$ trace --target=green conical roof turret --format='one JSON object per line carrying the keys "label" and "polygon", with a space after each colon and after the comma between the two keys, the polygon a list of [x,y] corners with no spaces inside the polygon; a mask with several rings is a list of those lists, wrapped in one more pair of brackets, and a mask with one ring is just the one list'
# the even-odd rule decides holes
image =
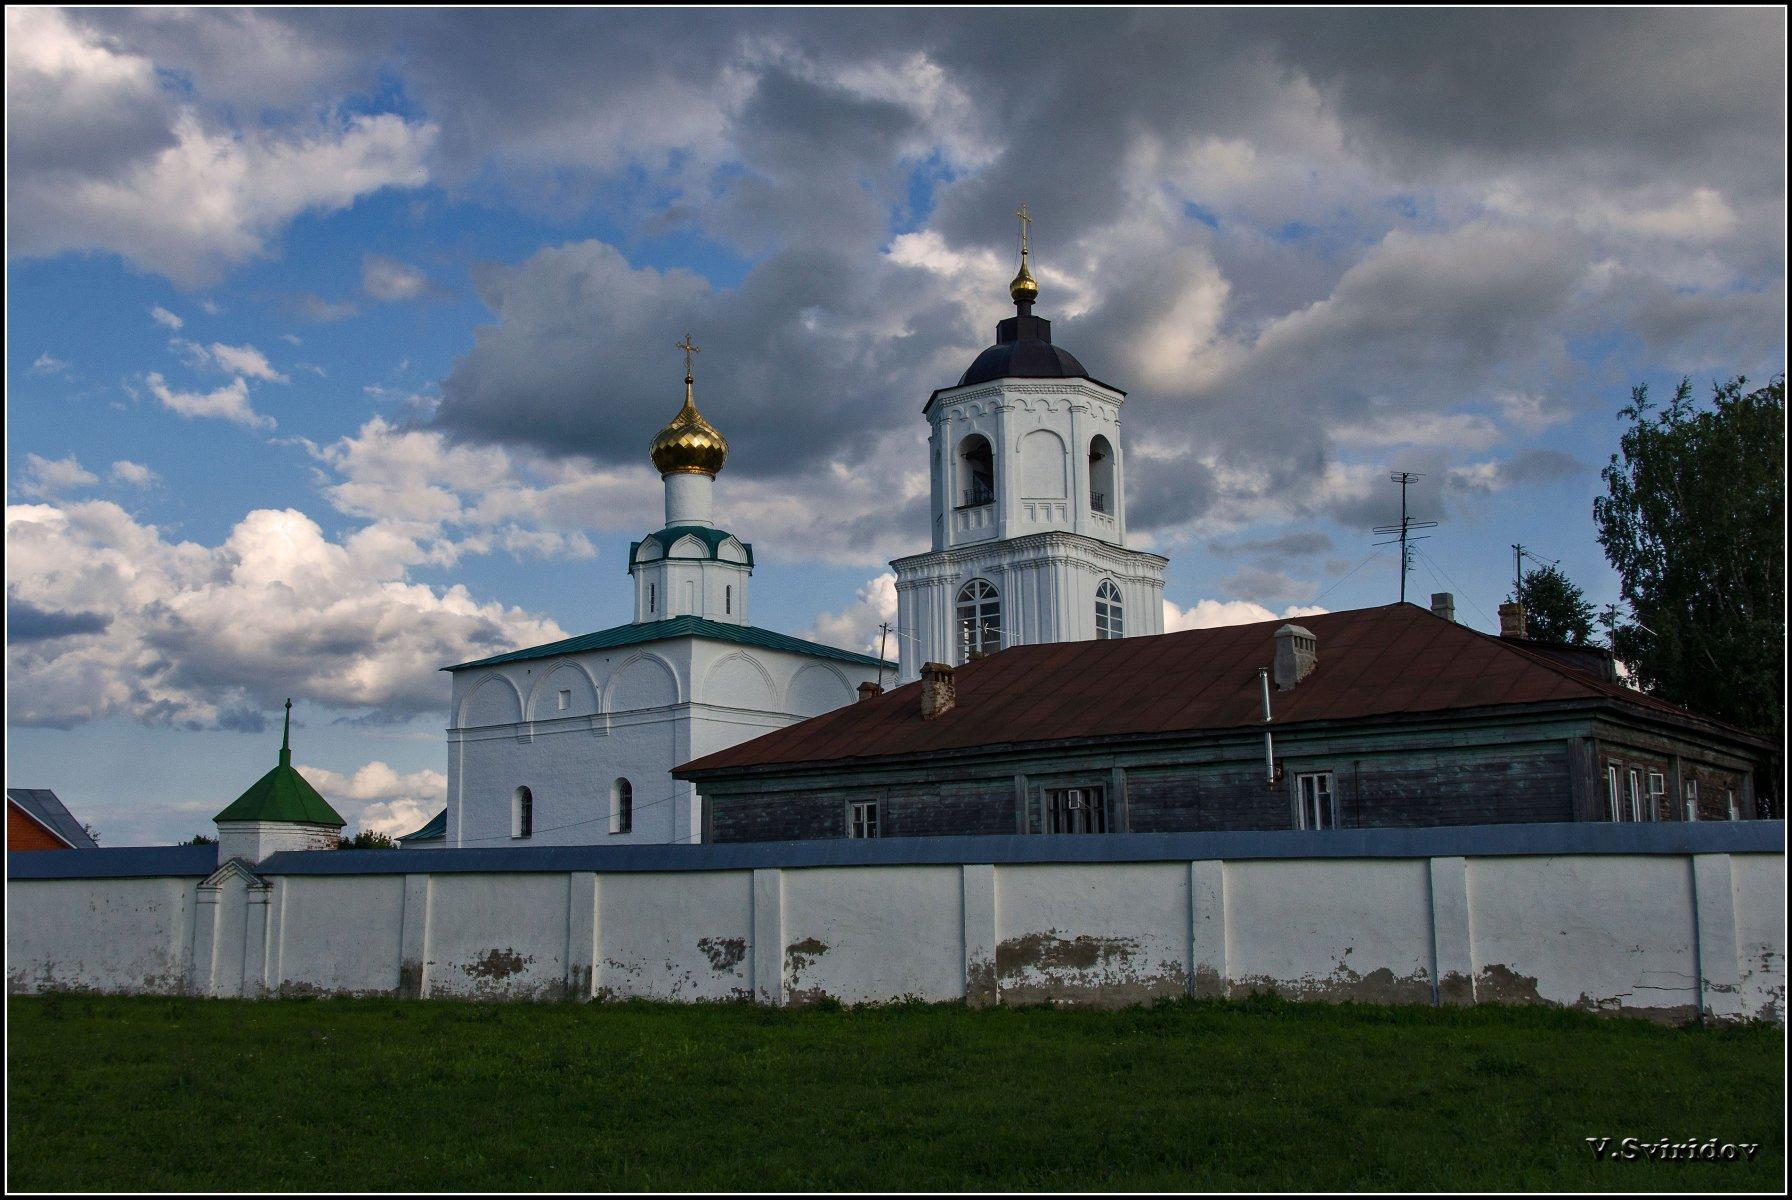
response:
{"label": "green conical roof turret", "polygon": [[304,823],[343,827],[346,823],[308,781],[291,766],[290,731],[290,713],[292,705],[288,698],[278,764],[215,817],[214,822],[249,821],[274,821]]}

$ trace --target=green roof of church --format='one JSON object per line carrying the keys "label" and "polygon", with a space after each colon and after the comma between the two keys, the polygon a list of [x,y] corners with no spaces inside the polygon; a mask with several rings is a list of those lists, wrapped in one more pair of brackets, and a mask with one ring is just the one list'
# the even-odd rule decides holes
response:
{"label": "green roof of church", "polygon": [[423,841],[444,841],[446,834],[446,810],[445,808],[417,830],[394,840],[407,845]]}
{"label": "green roof of church", "polygon": [[217,822],[246,821],[273,821],[296,822],[342,827],[347,824],[305,778],[291,766],[291,752],[289,743],[291,703],[289,699],[278,765],[263,776],[213,819]]}
{"label": "green roof of church", "polygon": [[440,669],[453,671],[589,651],[616,648],[681,637],[699,637],[872,667],[894,668],[897,664],[866,655],[751,626],[731,624],[688,615],[658,621],[634,623]]}

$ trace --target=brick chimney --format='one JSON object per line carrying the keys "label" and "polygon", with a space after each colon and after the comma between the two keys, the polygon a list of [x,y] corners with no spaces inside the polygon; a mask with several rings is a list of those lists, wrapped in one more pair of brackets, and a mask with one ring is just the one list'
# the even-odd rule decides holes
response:
{"label": "brick chimney", "polygon": [[1455,610],[1453,594],[1446,592],[1432,594],[1431,598],[1430,609],[1433,615],[1451,622],[1455,621]]}
{"label": "brick chimney", "polygon": [[1500,627],[1501,638],[1522,639],[1526,637],[1525,616],[1523,606],[1515,601],[1506,601],[1498,606],[1498,615]]}
{"label": "brick chimney", "polygon": [[948,665],[930,662],[923,665],[920,675],[922,715],[924,719],[933,719],[952,709],[955,704],[955,668]]}
{"label": "brick chimney", "polygon": [[1281,691],[1291,690],[1298,682],[1312,672],[1317,666],[1317,645],[1315,635],[1304,627],[1288,624],[1276,630],[1273,672],[1276,688]]}
{"label": "brick chimney", "polygon": [[862,702],[882,694],[884,690],[880,684],[870,681],[863,681],[858,686],[858,700]]}

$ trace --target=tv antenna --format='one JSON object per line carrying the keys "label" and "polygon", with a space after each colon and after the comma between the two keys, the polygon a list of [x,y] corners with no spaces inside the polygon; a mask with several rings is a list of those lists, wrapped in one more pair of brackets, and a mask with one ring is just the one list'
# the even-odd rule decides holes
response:
{"label": "tv antenna", "polygon": [[1413,561],[1414,543],[1426,539],[1425,535],[1413,536],[1411,530],[1435,528],[1439,522],[1415,520],[1409,516],[1407,499],[1408,485],[1425,476],[1421,473],[1395,472],[1390,474],[1390,479],[1399,484],[1401,496],[1401,516],[1398,524],[1374,527],[1372,533],[1384,535],[1395,535],[1375,545],[1382,546],[1398,544],[1400,548],[1400,572],[1399,599],[1403,604],[1406,599],[1406,580]]}

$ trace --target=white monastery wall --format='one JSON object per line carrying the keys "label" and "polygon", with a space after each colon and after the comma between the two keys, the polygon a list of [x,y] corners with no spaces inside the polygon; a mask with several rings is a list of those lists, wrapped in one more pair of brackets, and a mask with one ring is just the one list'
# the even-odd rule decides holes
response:
{"label": "white monastery wall", "polygon": [[1676,1021],[1697,1017],[1784,1019],[1783,822],[1678,827],[1573,825],[1273,834],[904,839],[852,844],[281,853],[254,872],[232,861],[207,883],[194,878],[23,878],[108,851],[9,856],[9,991],[71,988],[153,994],[385,994],[482,999],[755,999],[763,1003],[930,1001],[1121,1004],[1179,995],[1238,996],[1269,989],[1301,999],[1428,1003],[1535,1002]]}

